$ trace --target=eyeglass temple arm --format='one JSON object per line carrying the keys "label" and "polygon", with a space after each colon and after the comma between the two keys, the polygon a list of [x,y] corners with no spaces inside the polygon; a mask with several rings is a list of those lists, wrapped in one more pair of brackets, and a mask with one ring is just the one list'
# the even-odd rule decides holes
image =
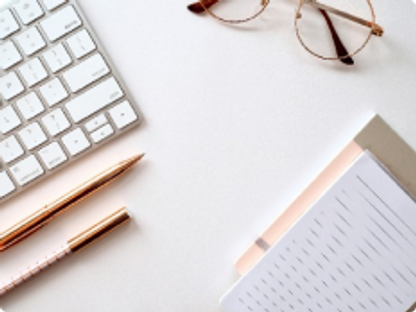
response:
{"label": "eyeglass temple arm", "polygon": [[332,38],[334,43],[337,55],[340,59],[339,60],[343,63],[347,65],[353,65],[354,63],[353,58],[349,56],[348,57],[349,53],[342,42],[330,18],[326,11],[322,9],[318,9],[322,14],[325,19],[331,33]]}
{"label": "eyeglass temple arm", "polygon": [[202,5],[200,1],[188,5],[188,8],[191,12],[196,13],[203,13],[205,12],[205,8],[209,8],[213,5],[219,2],[219,0],[204,0],[204,5]]}
{"label": "eyeglass temple arm", "polygon": [[347,19],[349,20],[370,28],[372,29],[372,33],[377,36],[382,36],[384,32],[383,28],[377,24],[371,22],[343,11],[337,9],[324,4],[320,3],[315,0],[308,0],[304,2],[318,9],[321,9]]}
{"label": "eyeglass temple arm", "polygon": [[[211,6],[219,2],[221,0],[203,0],[203,4],[202,6],[201,1],[196,2],[189,5],[188,4],[188,8],[191,12],[196,13],[203,13],[205,12],[205,8],[209,9]],[[261,0],[261,5],[264,6],[268,4],[268,0]]]}

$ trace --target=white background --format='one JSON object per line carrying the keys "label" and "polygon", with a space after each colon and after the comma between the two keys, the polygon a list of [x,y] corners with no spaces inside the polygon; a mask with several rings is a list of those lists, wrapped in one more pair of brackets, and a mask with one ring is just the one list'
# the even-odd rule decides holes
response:
{"label": "white background", "polygon": [[80,182],[118,161],[140,152],[147,152],[146,159],[124,178],[65,214],[32,238],[0,256],[0,278],[4,279],[47,253],[78,232],[124,204],[134,213],[134,221],[83,252],[65,260],[1,300],[0,304],[6,312],[78,312],[89,311],[112,312],[220,312],[219,299],[236,280],[233,261],[244,249],[299,193],[370,117],[373,111],[379,113],[412,147],[416,148],[416,22],[416,7],[412,1],[374,1],[379,23],[386,29],[385,37],[372,39],[369,47],[356,58],[356,66],[348,68],[341,64],[319,61],[303,51],[295,36],[293,22],[296,1],[275,0],[264,19],[250,28],[226,27],[208,18],[194,16],[186,10],[186,0],[80,0],[81,5],[137,101],[146,121],[141,126],[2,206],[0,212],[0,225],[3,230]]}

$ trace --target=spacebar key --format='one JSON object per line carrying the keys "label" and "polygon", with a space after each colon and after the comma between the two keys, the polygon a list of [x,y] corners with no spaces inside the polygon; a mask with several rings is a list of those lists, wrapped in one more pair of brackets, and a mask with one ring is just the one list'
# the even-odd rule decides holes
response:
{"label": "spacebar key", "polygon": [[68,112],[75,123],[78,123],[88,117],[119,99],[123,97],[124,94],[116,80],[114,78],[110,78],[94,87],[83,94],[68,102],[65,106]]}

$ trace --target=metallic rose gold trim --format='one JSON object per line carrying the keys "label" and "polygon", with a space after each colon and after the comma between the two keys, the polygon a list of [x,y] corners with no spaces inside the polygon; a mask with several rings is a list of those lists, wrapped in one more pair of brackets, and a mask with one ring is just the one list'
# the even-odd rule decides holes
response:
{"label": "metallic rose gold trim", "polygon": [[416,302],[406,311],[407,312],[415,312],[416,310]]}
{"label": "metallic rose gold trim", "polygon": [[[310,206],[337,178],[363,150],[356,142],[351,141],[341,152],[295,200],[263,233],[260,238],[271,247],[286,231]],[[246,273],[260,258],[264,254],[265,250],[253,242],[248,248],[235,262],[235,267],[238,273],[242,275]]]}
{"label": "metallic rose gold trim", "polygon": [[401,186],[407,190],[416,199],[416,166],[414,165],[416,162],[416,154],[414,149],[406,143],[406,141],[391,128],[378,114],[356,137],[355,141],[364,149],[367,149],[376,156],[379,161],[384,164],[396,179],[400,182]]}
{"label": "metallic rose gold trim", "polygon": [[119,226],[130,220],[131,218],[128,212],[124,207],[108,217],[69,241],[68,245],[70,249],[73,253],[79,251],[94,242],[101,238],[115,229]]}
{"label": "metallic rose gold trim", "polygon": [[[413,165],[416,161],[416,153],[380,116],[375,115],[359,132],[354,138],[350,145],[346,147],[334,161],[339,162],[343,157],[346,162],[354,156],[354,153],[360,153],[361,151],[368,150],[376,156],[398,180],[403,188],[416,198],[416,166]],[[294,213],[294,218],[300,215],[298,210],[303,206],[305,210],[310,205],[305,200],[309,196],[313,195],[312,187],[315,182],[307,188],[307,189],[293,204],[297,203],[297,208],[292,205],[260,236],[267,242],[272,245],[290,225],[291,215],[289,214]],[[253,243],[249,247],[236,262],[235,265],[237,272],[242,275],[264,255],[264,251]],[[320,195],[317,188],[314,196]],[[321,180],[320,175],[316,180]],[[303,196],[304,200],[300,200]],[[333,167],[333,164],[328,165]],[[285,222],[285,216],[287,217]]]}
{"label": "metallic rose gold trim", "polygon": [[108,169],[82,184],[57,200],[41,209],[36,212],[4,232],[0,234],[0,252],[4,251],[20,242],[36,232],[66,210],[79,203],[102,188],[106,186],[127,172],[130,168],[144,157],[144,154],[142,154],[123,161]]}

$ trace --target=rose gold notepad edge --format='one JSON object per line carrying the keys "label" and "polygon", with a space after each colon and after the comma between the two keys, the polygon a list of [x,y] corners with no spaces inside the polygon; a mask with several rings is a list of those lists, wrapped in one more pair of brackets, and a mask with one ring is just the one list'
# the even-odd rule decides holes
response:
{"label": "rose gold notepad edge", "polygon": [[416,154],[407,144],[404,140],[400,137],[376,114],[353,139],[300,195],[294,201],[260,236],[235,262],[235,267],[238,273],[242,275],[246,273],[262,256],[267,251],[268,247],[273,245],[281,236],[310,206],[339,176],[351,163],[353,160],[365,150],[372,152],[391,172],[397,178],[404,188],[408,190],[410,194],[416,197],[416,166],[412,166],[416,161]]}

